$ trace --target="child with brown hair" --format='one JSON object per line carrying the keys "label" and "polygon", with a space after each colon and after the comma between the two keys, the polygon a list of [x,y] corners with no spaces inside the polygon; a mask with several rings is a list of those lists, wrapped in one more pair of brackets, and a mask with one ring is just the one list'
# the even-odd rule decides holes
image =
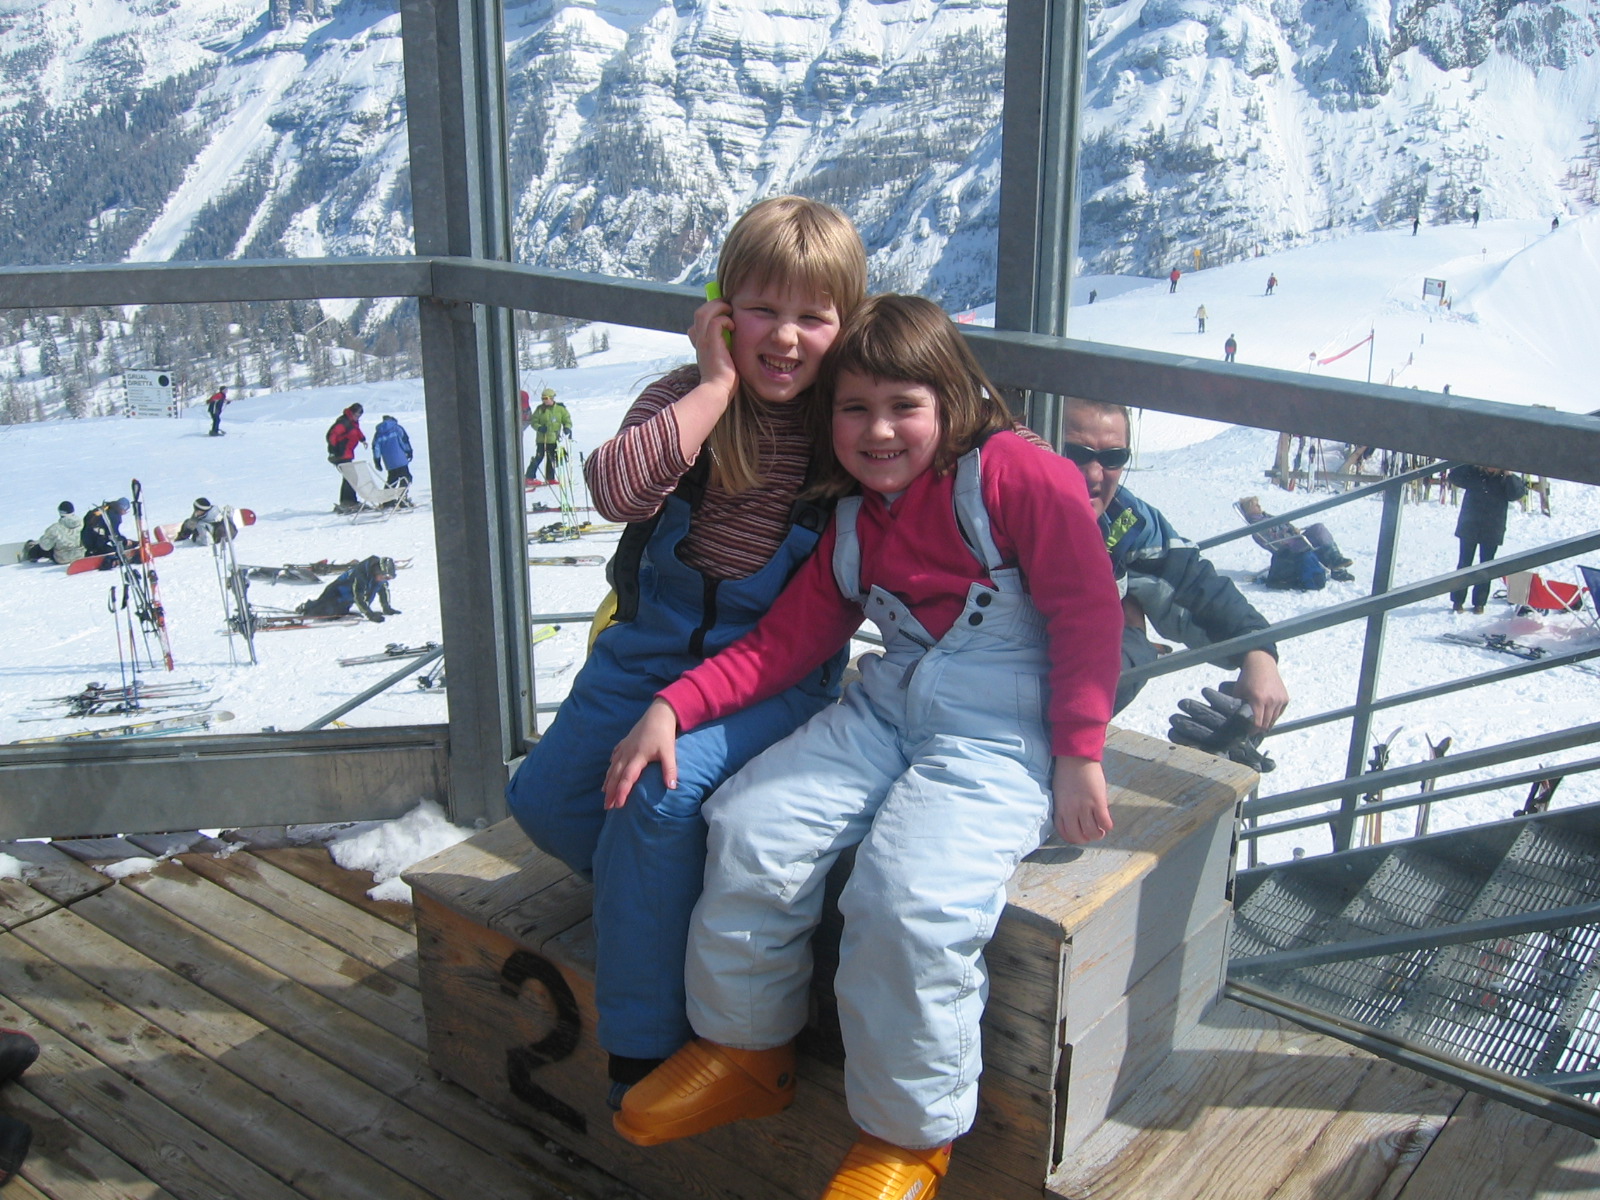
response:
{"label": "child with brown hair", "polygon": [[706,836],[699,803],[748,759],[787,734],[837,696],[843,657],[822,658],[763,702],[709,723],[681,746],[682,768],[669,791],[657,770],[640,777],[626,806],[607,813],[601,802],[608,754],[662,688],[751,629],[814,547],[827,520],[824,508],[796,502],[806,484],[811,450],[805,410],[825,352],[866,291],[866,253],[850,220],[828,205],[785,195],[760,202],[738,220],[722,249],[717,276],[721,297],[698,308],[690,333],[698,362],[655,381],[635,400],[618,433],[587,460],[584,473],[595,507],[606,519],[630,522],[608,571],[619,602],[616,618],[597,638],[554,722],[528,754],[506,791],[511,811],[537,845],[593,879],[598,1038],[610,1055],[611,1102],[689,1039],[682,975],[688,920],[701,888]]}
{"label": "child with brown hair", "polygon": [[1005,882],[1050,826],[1073,843],[1096,840],[1112,827],[1100,758],[1118,674],[1122,610],[1083,478],[1073,464],[1024,440],[951,321],[933,303],[912,297],[877,296],[846,322],[817,386],[819,491],[845,497],[816,552],[749,636],[663,690],[613,756],[605,803],[624,806],[640,770],[658,762],[669,786],[677,779],[684,743],[705,723],[779,693],[846,644],[865,613],[884,633],[884,655],[863,658],[861,684],[741,770],[703,806],[710,830],[705,885],[691,925],[687,970],[690,1020],[698,1036],[625,1096],[614,1125],[623,1137],[646,1146],[785,1108],[794,1095],[794,1039],[806,1021],[811,935],[821,913],[824,879],[842,849],[858,846],[854,869],[839,901],[845,924],[835,985],[845,1046],[847,1103],[862,1132],[826,1194],[828,1198],[932,1197],[949,1164],[950,1144],[975,1118],[985,977],[982,954],[1005,904]]}

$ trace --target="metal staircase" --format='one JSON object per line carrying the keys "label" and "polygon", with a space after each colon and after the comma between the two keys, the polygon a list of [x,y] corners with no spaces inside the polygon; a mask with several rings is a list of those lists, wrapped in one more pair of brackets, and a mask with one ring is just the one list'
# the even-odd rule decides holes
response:
{"label": "metal staircase", "polygon": [[1600,805],[1593,805],[1243,871],[1237,877],[1229,978],[1234,993],[1373,1050],[1600,1134],[1600,1129],[1600,914]]}

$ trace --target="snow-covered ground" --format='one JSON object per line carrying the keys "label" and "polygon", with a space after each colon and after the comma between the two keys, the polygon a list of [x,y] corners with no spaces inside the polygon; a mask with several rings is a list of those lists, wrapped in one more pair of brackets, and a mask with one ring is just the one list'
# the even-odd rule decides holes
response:
{"label": "snow-covered ground", "polygon": [[[151,522],[180,521],[196,496],[255,510],[259,521],[238,539],[240,561],[268,565],[379,554],[412,561],[392,587],[400,614],[385,623],[259,634],[259,667],[232,662],[212,552],[185,546],[157,563],[179,678],[206,681],[217,707],[236,714],[219,732],[299,728],[382,677],[389,664],[341,668],[337,659],[440,638],[428,447],[420,383],[404,381],[247,397],[228,407],[223,438],[211,439],[199,405],[180,420],[95,419],[0,427],[0,543],[38,536],[64,498],[83,511],[141,479]],[[1084,304],[1093,281],[1079,281],[1073,336],[1211,357],[1233,332],[1243,361],[1295,368],[1378,330],[1376,379],[1404,363],[1398,383],[1575,410],[1594,407],[1589,382],[1600,373],[1600,345],[1578,331],[1600,328],[1593,280],[1600,243],[1600,214],[1568,222],[1556,235],[1519,222],[1424,230],[1415,238],[1381,232],[1185,276],[1175,297],[1161,280],[1099,280],[1097,304]],[[0,742],[115,724],[119,718],[28,719],[61,712],[40,702],[119,677],[118,628],[106,606],[115,575],[19,564],[0,566]],[[1236,526],[1232,501],[1252,494],[1277,513],[1303,502],[1265,483],[1276,435],[1146,412],[1138,423],[1139,454],[1125,481],[1195,539]],[[1587,722],[1600,707],[1600,676],[1568,667],[1381,715],[1374,733],[1395,737],[1394,766],[1426,757],[1425,737],[1453,736],[1456,753]],[[418,453],[420,511],[356,526],[331,512],[340,481],[325,459],[323,433],[342,408],[359,399],[369,433],[386,412],[406,425]],[[550,384],[573,413],[578,448],[588,451],[612,433],[639,385],[689,355],[686,339],[609,326],[610,351],[586,357],[584,367],[525,379],[531,391]],[[1481,618],[1451,616],[1442,598],[1392,615],[1380,689],[1386,693],[1512,664],[1516,660],[1437,640],[1444,631],[1486,628],[1503,603]],[[1270,591],[1253,582],[1267,556],[1246,539],[1218,549],[1211,558],[1273,620],[1363,594],[1372,569],[1380,505],[1366,500],[1324,517],[1355,565],[1356,582],[1305,594]],[[1281,649],[1294,717],[1336,707],[1352,699],[1363,631],[1353,626],[1299,639]],[[1269,741],[1280,768],[1263,782],[1270,795],[1342,774],[1346,727],[1337,725]],[[1600,498],[1592,488],[1556,483],[1552,517],[1512,509],[1504,553],[1574,535],[1600,526]],[[1430,577],[1455,565],[1454,509],[1434,503],[1406,508],[1398,582]],[[539,567],[530,570],[535,612],[587,611],[606,591],[601,567]],[[1178,699],[1224,677],[1212,668],[1154,680],[1120,723],[1159,736]],[[448,694],[421,692],[405,682],[344,719],[362,725],[443,721]],[[570,625],[535,651],[540,701],[563,696],[583,652],[585,629]],[[1520,790],[1439,805],[1434,829],[1505,817],[1521,800]],[[287,608],[316,594],[315,588],[252,583],[254,602]],[[1326,848],[1326,833],[1312,829],[1263,847],[1268,858]],[[533,548],[533,554],[608,553],[615,533]],[[1451,311],[1420,300],[1424,275],[1451,279]],[[1596,799],[1597,786],[1581,775],[1562,785],[1558,805]],[[1365,349],[1325,369],[1365,377]],[[1587,635],[1584,618],[1548,621],[1554,632]],[[1211,320],[1205,337],[1194,334],[1193,307],[1205,302]],[[1269,271],[1281,280],[1276,296],[1261,295]],[[1409,813],[1388,819],[1391,831],[1409,831]],[[556,520],[555,514],[529,514],[530,529]],[[1576,582],[1574,563],[1550,571]]]}

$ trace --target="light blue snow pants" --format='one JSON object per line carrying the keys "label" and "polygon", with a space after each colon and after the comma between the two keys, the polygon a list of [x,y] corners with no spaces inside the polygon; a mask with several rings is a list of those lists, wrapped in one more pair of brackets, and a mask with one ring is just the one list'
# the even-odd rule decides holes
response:
{"label": "light blue snow pants", "polygon": [[936,645],[894,596],[875,587],[866,599],[867,616],[894,631],[883,658],[863,658],[863,678],[844,698],[748,764],[703,805],[709,831],[705,886],[691,925],[686,971],[690,1021],[699,1036],[741,1049],[769,1048],[793,1040],[806,1022],[811,971],[809,940],[821,914],[825,877],[842,849],[859,844],[854,869],[840,899],[844,928],[836,989],[846,1057],[845,1076],[850,1115],[862,1129],[899,1146],[940,1146],[968,1130],[975,1116],[981,1057],[979,1025],[988,989],[982,954],[1004,908],[1006,881],[1048,830],[1052,762],[1044,712],[1047,670],[1043,621],[1011,571],[995,572],[998,591],[974,583],[958,622]]}

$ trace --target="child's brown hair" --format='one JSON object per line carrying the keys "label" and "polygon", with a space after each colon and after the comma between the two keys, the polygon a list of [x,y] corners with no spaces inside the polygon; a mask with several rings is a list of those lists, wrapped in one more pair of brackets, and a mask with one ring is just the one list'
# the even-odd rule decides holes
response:
{"label": "child's brown hair", "polygon": [[937,395],[940,441],[932,466],[939,474],[951,469],[959,457],[992,433],[1013,427],[1014,419],[953,322],[937,305],[921,297],[884,293],[866,300],[844,323],[821,368],[809,412],[817,479],[810,494],[841,497],[857,484],[836,458],[832,437],[833,399],[840,376],[847,372],[879,380],[903,381],[925,385]]}
{"label": "child's brown hair", "polygon": [[[723,296],[731,299],[736,291],[746,286],[784,285],[827,300],[844,321],[865,298],[867,274],[866,253],[859,235],[849,218],[831,205],[789,194],[761,201],[745,212],[730,231],[719,256],[717,280]],[[763,403],[742,381],[729,406],[706,439],[712,458],[712,481],[724,490],[737,494],[760,485],[760,445]]]}

